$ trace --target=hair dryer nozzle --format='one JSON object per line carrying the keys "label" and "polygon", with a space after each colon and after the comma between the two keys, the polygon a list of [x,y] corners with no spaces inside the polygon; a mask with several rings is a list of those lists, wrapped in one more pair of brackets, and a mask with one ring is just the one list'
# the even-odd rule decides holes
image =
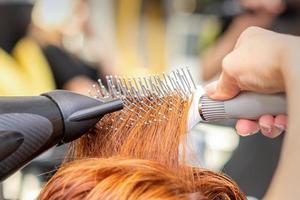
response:
{"label": "hair dryer nozzle", "polygon": [[74,122],[78,122],[86,120],[95,119],[93,118],[101,117],[106,114],[109,113],[116,111],[117,111],[123,108],[123,103],[121,99],[117,99],[115,100],[110,101],[106,102],[103,102],[102,104],[92,107],[81,110],[74,113],[70,116],[68,120]]}
{"label": "hair dryer nozzle", "polygon": [[113,112],[119,110],[123,108],[123,104],[120,99],[112,100],[114,101],[105,102],[86,96],[62,90],[58,90],[43,94],[53,100],[58,106],[61,112],[64,124],[64,133],[63,142],[70,142],[80,137],[98,122],[105,114]]}

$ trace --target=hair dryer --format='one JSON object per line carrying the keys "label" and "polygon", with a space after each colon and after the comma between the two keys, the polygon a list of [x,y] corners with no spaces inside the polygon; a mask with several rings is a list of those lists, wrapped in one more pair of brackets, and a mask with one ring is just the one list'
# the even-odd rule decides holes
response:
{"label": "hair dryer", "polygon": [[50,148],[58,144],[67,143],[72,141],[80,137],[96,124],[105,114],[119,110],[123,108],[123,103],[121,99],[117,99],[106,101],[100,101],[100,100],[63,90],[56,90],[51,92],[40,95],[42,96],[22,97],[0,97],[0,182],[25,165],[33,159]]}

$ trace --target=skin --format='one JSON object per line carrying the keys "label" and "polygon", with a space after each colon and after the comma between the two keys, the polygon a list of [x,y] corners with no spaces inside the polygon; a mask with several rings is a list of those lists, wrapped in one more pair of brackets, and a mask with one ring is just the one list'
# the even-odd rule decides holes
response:
{"label": "skin", "polygon": [[[283,75],[280,71],[280,67],[281,57],[275,55],[279,55],[282,50],[282,44],[277,41],[280,36],[268,31],[258,28],[252,27],[243,32],[235,45],[234,50],[223,59],[221,76],[218,81],[213,82],[206,87],[208,95],[213,98],[222,100],[229,99],[237,95],[241,91],[252,91],[262,93],[269,93],[284,92],[285,90]],[[254,134],[260,130],[265,135],[269,137],[276,137],[285,129],[287,121],[287,116],[281,115],[274,117],[270,115],[263,115],[257,122],[243,119],[238,121],[236,127],[238,133],[243,136]],[[266,39],[271,45],[265,45]],[[268,38],[270,34],[273,38]],[[270,58],[270,54],[275,56]],[[249,52],[252,52],[250,56]]]}
{"label": "skin", "polygon": [[228,54],[233,48],[236,41],[239,36],[244,30],[250,26],[254,26],[267,27],[271,24],[274,19],[274,16],[264,12],[260,12],[252,14],[246,13],[239,16],[235,17],[233,21],[228,28],[216,42],[213,46],[206,50],[201,57],[202,71],[202,81],[208,81],[210,80],[220,73],[222,60],[226,54]]}
{"label": "skin", "polygon": [[300,195],[299,184],[300,170],[300,134],[298,133],[300,128],[299,122],[300,104],[299,106],[300,92],[298,88],[300,84],[299,76],[300,72],[300,38],[288,35],[281,34],[255,27],[250,27],[243,32],[239,38],[232,52],[225,57],[222,64],[222,72],[220,78],[207,86],[207,92],[210,97],[216,99],[229,99],[237,95],[240,91],[244,90],[262,93],[269,93],[286,92],[287,96],[288,110],[289,118],[287,123],[287,116],[280,115],[275,117],[267,115],[261,117],[258,121],[238,120],[236,127],[239,134],[246,135],[254,133],[261,129],[262,133],[269,137],[275,137],[279,135],[285,127],[288,127],[284,142],[280,160],[276,173],[265,199],[298,199]]}
{"label": "skin", "polygon": [[283,0],[240,0],[241,5],[246,8],[251,10],[255,10],[267,12],[267,13],[276,15],[281,13],[284,9],[285,8],[285,4]]}
{"label": "skin", "polygon": [[257,26],[266,28],[270,26],[280,13],[282,13],[285,9],[285,2],[282,0],[239,0],[239,2],[244,9],[251,10],[251,13],[247,12],[235,17],[232,22],[227,31],[217,40],[215,45],[208,49],[201,57],[202,71],[201,75],[203,81],[209,81],[213,78],[220,73],[222,60],[226,54],[227,54],[232,50],[237,39],[242,32],[247,28],[251,26]]}

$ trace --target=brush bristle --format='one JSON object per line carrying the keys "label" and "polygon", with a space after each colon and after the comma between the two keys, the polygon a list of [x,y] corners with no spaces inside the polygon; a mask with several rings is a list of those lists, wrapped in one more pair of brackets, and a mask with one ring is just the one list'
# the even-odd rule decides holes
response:
{"label": "brush bristle", "polygon": [[[121,111],[119,120],[127,119],[126,126],[128,128],[136,126],[138,124],[144,124],[149,125],[166,121],[170,115],[170,113],[178,113],[178,118],[181,119],[182,111],[178,106],[186,103],[190,105],[192,101],[194,92],[196,88],[194,81],[188,68],[173,70],[170,74],[162,74],[162,76],[155,75],[144,77],[133,78],[114,76],[106,76],[107,88],[104,85],[102,80],[98,80],[99,85],[93,85],[89,95],[102,101],[109,101],[117,98],[122,99],[125,108]],[[114,128],[113,124],[111,128]]]}
{"label": "brush bristle", "polygon": [[160,97],[169,96],[175,93],[180,95],[183,98],[187,98],[191,96],[196,87],[195,83],[188,68],[183,68],[172,71],[170,74],[161,74],[163,76],[153,75],[146,77],[132,77],[106,76],[107,89],[103,84],[103,80],[99,79],[98,84],[93,85],[91,90],[89,92],[90,96],[99,99],[106,100],[104,99],[125,98],[134,98],[139,99],[142,97],[146,97],[153,96]]}

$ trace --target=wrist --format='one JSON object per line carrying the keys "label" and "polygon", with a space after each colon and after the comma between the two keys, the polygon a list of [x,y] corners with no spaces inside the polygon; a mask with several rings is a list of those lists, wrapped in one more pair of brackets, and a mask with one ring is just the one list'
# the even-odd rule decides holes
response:
{"label": "wrist", "polygon": [[300,37],[283,35],[281,36],[285,37],[282,41],[282,47],[283,45],[281,56],[282,54],[280,68],[281,71],[286,84],[287,89],[292,84],[294,85],[296,80],[296,82],[300,82],[299,78],[300,68],[300,59],[299,61],[300,53],[299,49],[300,45]]}
{"label": "wrist", "polygon": [[300,73],[300,63],[299,56],[300,38],[291,36],[286,36],[282,35],[282,39],[280,39],[282,47],[280,69],[284,78],[287,96],[288,103],[288,129],[286,134],[281,152],[280,160],[274,177],[270,188],[264,200],[275,199],[294,199],[300,195],[299,185],[300,183],[300,170],[299,172],[300,164],[300,156],[299,158],[300,151],[299,147],[300,143],[299,124],[299,118],[300,108],[299,104],[300,94],[298,87],[300,83],[299,75]]}

